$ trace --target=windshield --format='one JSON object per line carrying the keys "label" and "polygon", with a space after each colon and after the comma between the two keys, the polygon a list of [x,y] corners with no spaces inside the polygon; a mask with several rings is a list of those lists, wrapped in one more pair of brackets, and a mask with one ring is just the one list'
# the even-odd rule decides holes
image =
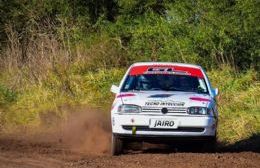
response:
{"label": "windshield", "polygon": [[153,91],[157,90],[166,91],[179,91],[188,92],[205,93],[203,94],[208,93],[208,90],[204,79],[192,76],[186,75],[165,74],[142,74],[144,75],[140,75],[128,76],[125,81],[121,90],[122,92],[133,91],[131,90],[146,91]]}

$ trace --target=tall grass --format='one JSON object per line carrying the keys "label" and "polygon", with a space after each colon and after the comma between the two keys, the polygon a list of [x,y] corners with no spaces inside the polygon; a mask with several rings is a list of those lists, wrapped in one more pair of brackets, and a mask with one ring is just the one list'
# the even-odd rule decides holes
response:
{"label": "tall grass", "polygon": [[210,71],[209,74],[210,78],[213,84],[220,89],[220,94],[218,98],[218,104],[220,117],[219,128],[219,140],[226,142],[234,142],[246,138],[248,138],[254,134],[260,133],[260,83],[257,77],[257,72],[250,70],[244,73],[236,73],[228,67],[223,68],[225,69]]}
{"label": "tall grass", "polygon": [[[41,123],[41,114],[52,112],[58,114],[61,118],[67,115],[61,106],[72,106],[85,104],[94,107],[103,107],[109,114],[109,109],[114,95],[109,92],[111,84],[119,82],[123,75],[125,69],[101,69],[94,72],[83,72],[79,70],[77,64],[69,68],[63,78],[51,71],[46,74],[46,79],[39,84],[31,84],[30,81],[23,81],[22,87],[14,89],[9,88],[7,82],[4,86],[3,77],[1,86],[0,93],[1,102],[6,105],[1,105],[1,121],[2,129],[19,125],[36,126]],[[218,134],[220,141],[230,143],[249,137],[253,134],[260,133],[260,104],[259,100],[260,92],[260,86],[256,71],[248,71],[244,73],[237,73],[226,66],[220,70],[213,70],[208,72],[211,80],[214,86],[219,88],[220,92],[218,99],[218,104],[220,117]]]}

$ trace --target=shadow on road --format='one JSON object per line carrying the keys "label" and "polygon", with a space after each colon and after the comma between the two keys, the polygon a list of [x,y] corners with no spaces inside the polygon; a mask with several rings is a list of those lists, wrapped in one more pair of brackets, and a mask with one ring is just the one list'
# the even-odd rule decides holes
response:
{"label": "shadow on road", "polygon": [[237,152],[250,151],[258,153],[260,153],[260,134],[255,134],[250,137],[246,139],[244,139],[233,144],[227,145],[220,145],[220,152]]}
{"label": "shadow on road", "polygon": [[[201,147],[201,145],[196,142],[180,142],[178,143],[174,143],[169,145],[159,144],[146,144],[143,146],[142,153],[153,153],[166,154],[180,152],[180,153],[184,152],[197,153],[207,153],[209,152],[205,152]],[[227,153],[246,152],[251,152],[260,153],[260,134],[255,134],[250,137],[246,139],[244,139],[233,144],[228,144],[220,143],[220,141],[217,145],[216,152],[219,153]]]}

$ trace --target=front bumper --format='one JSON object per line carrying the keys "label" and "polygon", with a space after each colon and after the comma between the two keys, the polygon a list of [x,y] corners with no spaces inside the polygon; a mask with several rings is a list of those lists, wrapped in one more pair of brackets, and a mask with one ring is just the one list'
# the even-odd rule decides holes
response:
{"label": "front bumper", "polygon": [[[134,137],[206,137],[210,136],[211,137],[216,135],[216,125],[217,121],[214,117],[208,116],[191,116],[187,115],[183,116],[159,115],[135,114],[119,114],[117,113],[112,115],[112,130],[113,134],[116,134],[121,136]],[[178,127],[175,129],[157,129],[149,128],[150,119],[174,119],[178,120]]]}

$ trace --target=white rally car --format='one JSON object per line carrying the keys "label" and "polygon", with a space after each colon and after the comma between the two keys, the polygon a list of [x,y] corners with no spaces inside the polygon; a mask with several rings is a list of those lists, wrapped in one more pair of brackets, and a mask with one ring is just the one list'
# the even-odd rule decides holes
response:
{"label": "white rally car", "polygon": [[111,113],[112,133],[112,154],[117,155],[121,153],[126,142],[133,141],[147,141],[170,139],[184,138],[189,140],[198,139],[204,140],[208,147],[213,146],[216,140],[216,136],[218,115],[215,99],[218,93],[218,89],[213,89],[204,70],[199,66],[190,64],[159,62],[142,62],[133,64],[127,71],[122,80],[119,86],[112,85],[111,91],[116,94],[112,107]]}

